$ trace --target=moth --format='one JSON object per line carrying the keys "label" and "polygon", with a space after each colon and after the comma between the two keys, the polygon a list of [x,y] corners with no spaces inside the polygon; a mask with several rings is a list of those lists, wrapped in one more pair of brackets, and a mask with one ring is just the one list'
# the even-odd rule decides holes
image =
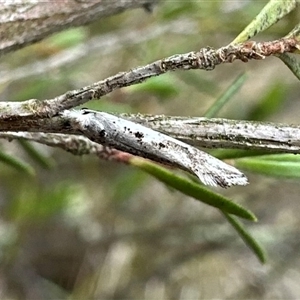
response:
{"label": "moth", "polygon": [[197,176],[202,183],[213,186],[228,187],[235,185],[244,185],[248,184],[247,178],[244,174],[234,167],[216,158],[201,150],[169,136],[144,126],[105,112],[101,112],[88,109],[79,110],[65,110],[62,114],[69,122],[72,128],[79,131],[91,140],[97,143],[139,156],[150,159],[154,161],[174,166],[189,172]]}

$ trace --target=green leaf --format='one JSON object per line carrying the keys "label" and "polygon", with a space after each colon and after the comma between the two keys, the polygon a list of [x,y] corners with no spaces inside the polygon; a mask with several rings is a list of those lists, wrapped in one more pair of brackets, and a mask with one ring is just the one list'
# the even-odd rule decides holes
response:
{"label": "green leaf", "polygon": [[251,23],[237,36],[231,44],[236,44],[244,42],[256,35],[258,33],[265,30],[271,26],[276,23],[282,18],[296,8],[297,4],[300,0],[270,0]]}
{"label": "green leaf", "polygon": [[266,257],[266,253],[262,246],[253,238],[249,232],[247,232],[242,223],[232,216],[222,211],[222,212],[225,217],[237,232],[241,238],[242,238],[245,243],[254,253],[260,261],[261,263],[265,263],[267,258]]}
{"label": "green leaf", "polygon": [[278,161],[279,163],[280,161],[285,162],[283,161],[290,162],[296,162],[300,163],[300,155],[296,154],[270,154],[266,155],[261,155],[263,156],[257,158],[264,160]]}
{"label": "green leaf", "polygon": [[143,92],[147,93],[152,94],[163,99],[164,99],[176,96],[179,92],[179,89],[175,82],[175,78],[173,78],[172,74],[166,74],[165,76],[155,77],[149,79],[142,84],[134,85],[131,86],[126,89],[131,92],[136,92],[140,93]]}
{"label": "green leaf", "polygon": [[278,154],[276,155],[265,155],[260,157],[252,158],[243,158],[235,160],[235,166],[249,171],[270,176],[290,178],[300,178],[300,156],[292,154]]}
{"label": "green leaf", "polygon": [[30,157],[41,166],[41,167],[45,169],[49,169],[53,168],[54,164],[54,161],[49,158],[46,157],[42,154],[29,142],[25,140],[21,139],[17,141],[19,142],[19,143]]}
{"label": "green leaf", "polygon": [[16,170],[28,175],[33,176],[35,175],[35,170],[27,163],[21,160],[1,151],[0,152],[0,161]]}
{"label": "green leaf", "polygon": [[237,92],[241,87],[245,81],[246,79],[246,74],[242,72],[234,81],[225,91],[214,103],[207,111],[204,115],[204,117],[210,118],[215,117],[218,113],[223,107]]}
{"label": "green leaf", "polygon": [[190,70],[187,72],[177,72],[174,74],[179,80],[184,82],[184,83],[190,87],[192,87],[199,93],[207,95],[214,97],[217,87],[216,83],[211,80],[210,80],[203,76],[203,77],[199,74],[198,70]]}
{"label": "green leaf", "polygon": [[278,82],[259,100],[257,105],[250,111],[247,117],[250,120],[261,121],[266,119],[270,116],[271,116],[280,109],[281,106],[283,102],[287,99],[286,94],[287,96],[287,86],[282,84]]}
{"label": "green leaf", "polygon": [[61,48],[66,48],[77,45],[78,44],[84,41],[88,34],[88,32],[85,27],[84,29],[83,27],[78,27],[80,28],[73,28],[56,34],[50,37],[46,40],[44,41],[50,46]]}
{"label": "green leaf", "polygon": [[295,58],[297,57],[293,55],[288,53],[284,53],[277,56],[284,62],[284,63],[292,72],[300,81],[300,63],[299,59]]}
{"label": "green leaf", "polygon": [[193,13],[197,12],[199,9],[199,3],[196,1],[166,1],[165,0],[163,9],[159,10],[158,15],[161,19],[166,20],[175,19],[179,17],[182,17],[182,15],[189,15],[189,16]]}
{"label": "green leaf", "polygon": [[300,41],[300,23],[296,25],[286,36],[286,38],[293,38],[297,40],[298,41]]}
{"label": "green leaf", "polygon": [[[284,53],[279,55],[278,56],[293,73],[300,81],[300,61],[293,55],[288,53]],[[299,48],[300,46],[300,24],[299,22],[287,36],[286,34],[286,38],[293,38],[297,40],[298,42]],[[300,54],[300,49],[298,48],[294,53]]]}
{"label": "green leaf", "polygon": [[130,159],[129,163],[143,170],[169,186],[175,189],[204,203],[220,209],[225,212],[253,221],[257,220],[254,214],[248,210],[226,198],[223,196],[213,192],[194,182],[183,177],[177,175],[160,166],[140,157],[134,157]]}
{"label": "green leaf", "polygon": [[20,187],[20,192],[15,199],[11,202],[9,210],[9,217],[21,223],[25,222],[30,222],[31,224],[38,221],[45,222],[47,218],[51,217],[62,211],[63,209],[67,207],[72,198],[78,194],[78,190],[69,182],[64,182],[57,185],[48,187],[47,190],[35,185],[28,190],[28,184],[25,184]]}
{"label": "green leaf", "polygon": [[259,156],[267,154],[269,154],[270,153],[265,151],[259,150],[251,150],[233,149],[215,149],[209,152],[209,153],[214,156],[222,160],[227,159],[234,159],[248,157]]}
{"label": "green leaf", "polygon": [[[49,88],[50,84],[49,80],[47,80],[46,76],[40,76],[34,80],[28,81],[27,82],[29,83],[25,83],[25,87],[20,89],[13,90],[12,96],[15,101],[21,101],[25,99],[29,99],[34,97],[35,95],[38,99],[38,97],[42,97],[41,95],[46,93],[46,92]],[[52,87],[59,83],[57,80],[55,80],[51,82]]]}
{"label": "green leaf", "polygon": [[112,188],[113,192],[113,194],[112,198],[117,202],[121,203],[128,200],[136,191],[137,189],[141,187],[147,176],[146,174],[142,174],[135,169],[127,169],[126,172],[121,172],[117,179],[115,181]]}

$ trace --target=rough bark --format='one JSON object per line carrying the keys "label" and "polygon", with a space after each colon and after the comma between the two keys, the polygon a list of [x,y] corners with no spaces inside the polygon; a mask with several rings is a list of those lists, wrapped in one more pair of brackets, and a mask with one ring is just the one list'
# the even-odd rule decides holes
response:
{"label": "rough bark", "polygon": [[41,40],[53,33],[58,32],[64,29],[88,24],[100,18],[116,14],[128,9],[142,7],[152,5],[159,0],[128,0],[124,1],[116,0],[95,0],[91,1],[73,0],[55,0],[47,1],[25,0],[16,2],[7,0],[0,3],[0,56],[4,54],[21,48],[25,46]]}

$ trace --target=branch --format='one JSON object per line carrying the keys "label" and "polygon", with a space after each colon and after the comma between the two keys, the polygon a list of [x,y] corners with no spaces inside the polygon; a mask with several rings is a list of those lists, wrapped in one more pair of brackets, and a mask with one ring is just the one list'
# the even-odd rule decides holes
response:
{"label": "branch", "polygon": [[88,1],[80,0],[58,0],[46,1],[24,0],[16,2],[7,0],[0,3],[0,30],[1,34],[0,43],[0,57],[4,54],[21,48],[25,46],[41,40],[53,33],[70,27],[74,27],[88,24],[100,18],[116,14],[125,10],[154,4],[158,0],[128,0],[124,1],[114,0],[105,1],[99,0]]}
{"label": "branch", "polygon": [[[82,134],[95,142],[121,151],[151,159],[155,161],[178,167],[196,175],[203,183],[225,187],[233,185],[245,185],[247,181],[243,174],[233,167],[228,165],[204,152],[198,149],[179,141],[179,138],[188,143],[211,147],[219,146],[223,148],[262,149],[270,151],[296,153],[300,153],[300,127],[267,123],[214,119],[197,118],[187,119],[182,117],[168,118],[161,116],[124,116],[134,121],[134,122],[106,113],[84,109],[80,111],[65,111],[59,116],[49,119],[34,119],[29,122],[0,122],[0,129],[21,131],[27,130],[71,134]],[[60,147],[77,154],[92,153],[98,153],[100,157],[107,159],[111,157],[121,157],[121,161],[128,161],[128,157],[117,154],[114,156],[112,151],[108,157],[103,147],[94,149],[95,145],[88,143],[86,139],[79,138],[75,144],[76,137],[72,137],[64,142],[60,136],[48,136],[38,135],[39,142]],[[148,128],[151,127],[169,135],[163,134]],[[137,123],[142,123],[148,127],[143,126]],[[172,135],[178,139],[169,137]],[[60,137],[58,143],[56,137]]]}
{"label": "branch", "polygon": [[196,23],[185,19],[178,19],[164,24],[150,26],[142,29],[128,30],[123,29],[112,33],[104,34],[100,36],[93,37],[84,43],[80,43],[79,45],[63,50],[46,59],[36,61],[23,66],[6,71],[0,71],[0,84],[14,80],[18,80],[32,76],[36,76],[40,74],[44,74],[50,70],[59,68],[73,63],[96,52],[99,55],[111,54],[123,47],[127,45],[135,45],[155,38],[166,33],[176,33],[178,34],[184,32],[184,34],[195,32]]}
{"label": "branch", "polygon": [[[300,153],[300,126],[293,125],[263,122],[232,120],[216,118],[212,119],[193,117],[183,117],[151,115],[144,115],[140,114],[136,115],[121,114],[120,117],[166,134],[172,137],[183,141],[193,146],[211,148],[230,148],[250,150],[262,150],[271,152],[294,153]],[[23,113],[23,115],[6,117],[0,115],[0,131],[15,131],[44,132],[82,135],[80,131],[76,130],[70,126],[70,120],[66,115],[49,118],[32,118]],[[7,102],[11,109],[18,102]]]}
{"label": "branch", "polygon": [[[181,168],[195,175],[205,184],[216,186],[227,187],[233,185],[244,185],[248,183],[246,176],[235,168],[194,147],[188,145],[165,134],[153,130],[126,119],[102,112],[98,112],[85,109],[80,112],[65,110],[107,94],[115,89],[142,82],[148,78],[179,69],[185,70],[194,69],[212,70],[215,66],[224,63],[232,62],[237,59],[247,62],[252,59],[263,59],[267,56],[296,51],[299,47],[297,41],[291,38],[287,38],[275,41],[259,43],[249,42],[237,45],[230,45],[216,50],[211,48],[204,48],[199,51],[180,55],[174,55],[168,58],[160,60],[146,66],[137,68],[130,71],[121,73],[89,86],[73,91],[68,92],[51,100],[40,101],[33,99],[23,102],[1,102],[0,107],[2,113],[0,117],[0,131],[27,131],[83,134],[90,139],[100,144],[114,148],[121,151],[140,156]],[[228,134],[225,129],[225,134],[220,136],[228,140]],[[247,145],[247,140],[243,139],[244,145]]]}
{"label": "branch", "polygon": [[142,115],[133,115],[123,114],[122,117],[162,132],[190,144],[198,147],[215,148],[231,148],[249,150],[262,150],[272,152],[292,153],[296,154],[300,153],[300,126],[276,123],[251,121],[232,120],[216,118],[211,119],[195,117],[191,118],[187,117],[183,117]]}
{"label": "branch", "polygon": [[[78,155],[92,153],[103,159],[117,160],[127,164],[132,154],[140,156],[183,169],[198,176],[203,183],[225,187],[233,185],[245,185],[247,181],[243,174],[233,167],[228,165],[204,152],[198,149],[181,142],[178,140],[194,145],[214,148],[218,147],[223,148],[257,149],[274,152],[300,153],[300,126],[294,126],[290,125],[218,119],[131,115],[122,115],[122,118],[109,114],[85,109],[80,111],[65,111],[59,116],[52,118],[26,120],[26,116],[22,121],[0,121],[0,129],[5,131],[10,130],[39,132],[34,134],[27,132],[5,132],[0,134],[1,138],[24,138],[42,143],[51,146],[59,147]],[[85,137],[71,135],[69,134],[85,135]]]}
{"label": "branch", "polygon": [[6,139],[10,141],[14,139],[25,139],[29,141],[37,142],[51,147],[57,147],[62,149],[75,155],[96,154],[103,158],[107,158],[101,154],[105,152],[104,146],[98,144],[91,141],[87,138],[82,136],[76,135],[72,135],[52,133],[48,133],[38,132],[34,133],[30,132],[0,132],[0,138]]}
{"label": "branch", "polygon": [[142,82],[149,78],[163,74],[169,71],[197,69],[210,70],[214,69],[217,65],[225,63],[231,63],[236,60],[241,60],[244,62],[251,60],[261,60],[268,56],[275,55],[282,53],[293,52],[300,48],[296,39],[288,38],[290,39],[282,39],[270,42],[264,42],[260,43],[252,42],[247,42],[242,44],[225,46],[216,50],[210,47],[204,48],[197,52],[191,52],[183,54],[174,55],[164,59],[159,60],[145,66],[136,68],[126,72],[122,72],[90,85],[77,90],[70,91],[53,99],[41,101],[34,99],[19,103],[16,102],[12,103],[4,102],[0,103],[0,110],[5,118],[16,117],[19,115],[46,117],[57,115],[60,111],[78,106],[94,99],[98,99],[117,89]]}
{"label": "branch", "polygon": [[94,154],[99,158],[104,160],[120,162],[126,164],[130,164],[131,154],[116,150],[109,147],[104,146],[94,142],[83,136],[66,134],[49,133],[37,132],[0,132],[0,138],[10,141],[14,139],[31,141],[35,142],[52,147],[56,147],[62,149],[75,155],[79,155]]}

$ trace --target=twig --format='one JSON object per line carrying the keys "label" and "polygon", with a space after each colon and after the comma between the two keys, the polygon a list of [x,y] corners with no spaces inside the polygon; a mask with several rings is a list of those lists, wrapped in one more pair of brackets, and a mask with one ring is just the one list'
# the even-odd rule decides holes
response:
{"label": "twig", "polygon": [[[140,115],[142,114],[134,115],[122,114],[121,117],[166,134],[172,137],[183,141],[194,146],[210,148],[235,148],[249,150],[262,150],[271,152],[294,153],[300,153],[300,125],[294,125],[249,121],[232,120],[216,118],[212,119],[194,117],[194,118],[187,117]],[[0,131],[14,131],[45,132],[81,135],[81,132],[70,127],[70,121],[66,115],[50,118],[40,119],[38,118],[34,119],[25,117],[9,118],[0,117]]]}
{"label": "twig", "polygon": [[75,155],[95,154],[102,153],[104,147],[98,144],[91,141],[87,138],[82,136],[78,136],[62,134],[48,133],[38,132],[34,133],[28,132],[1,132],[0,137],[10,140],[15,139],[24,139],[36,142],[53,147],[57,147],[67,151]]}
{"label": "twig", "polygon": [[45,1],[28,0],[16,1],[5,0],[0,2],[0,56],[4,54],[21,48],[25,46],[41,40],[51,34],[62,30],[66,28],[84,25],[92,22],[100,18],[116,14],[128,9],[142,7],[147,4],[151,5],[157,2],[157,0],[128,0],[124,1],[114,0],[107,1],[95,0],[91,1],[71,0],[57,1],[59,0]]}
{"label": "twig", "polygon": [[210,148],[232,148],[250,150],[262,150],[272,152],[296,153],[300,153],[300,125],[294,125],[266,122],[232,120],[216,118],[211,119],[195,117],[193,118],[184,117],[140,115],[121,115],[130,120],[144,125],[156,130],[160,131],[173,137],[195,146]]}
{"label": "twig", "polygon": [[195,23],[186,19],[179,19],[174,21],[163,24],[150,26],[144,29],[130,30],[120,30],[114,33],[106,34],[92,38],[86,42],[59,52],[59,53],[52,56],[46,59],[34,62],[12,70],[0,71],[0,84],[3,83],[14,80],[18,80],[30,76],[36,76],[40,74],[44,74],[49,71],[64,66],[69,65],[77,61],[83,57],[90,55],[96,51],[98,55],[111,54],[118,50],[126,45],[132,45],[141,43],[151,39],[157,38],[160,35],[170,32],[178,33],[178,28],[185,31],[183,33],[193,32],[195,28]]}
{"label": "twig", "polygon": [[160,75],[166,72],[180,69],[185,70],[195,69],[212,70],[218,65],[224,63],[230,63],[236,60],[241,60],[246,63],[249,60],[261,60],[268,56],[275,55],[282,53],[293,52],[299,48],[298,42],[295,39],[289,38],[268,42],[257,43],[255,42],[248,42],[236,45],[229,45],[216,50],[210,47],[204,48],[197,52],[193,52],[175,55],[164,59],[159,60],[145,66],[139,67],[127,72],[122,72],[103,80],[77,90],[70,91],[53,99],[41,101],[34,99],[19,103],[15,102],[12,104],[5,102],[0,103],[0,112],[4,112],[3,117],[18,117],[19,114],[26,114],[27,117],[32,116],[47,117],[57,115],[60,111],[78,106],[94,99],[98,99],[114,90],[142,82],[149,78]]}
{"label": "twig", "polygon": [[[68,92],[51,100],[40,101],[33,99],[23,102],[1,102],[0,107],[2,113],[0,117],[0,131],[40,131],[60,133],[81,133],[96,142],[122,151],[179,167],[196,175],[203,183],[225,187],[233,185],[247,185],[247,179],[241,172],[206,153],[166,135],[152,130],[132,122],[106,113],[86,110],[80,112],[65,110],[107,94],[115,89],[142,82],[148,78],[162,74],[168,71],[179,69],[197,69],[212,70],[217,64],[232,62],[237,59],[245,62],[251,59],[262,59],[268,56],[288,52],[292,52],[299,48],[296,40],[290,38],[271,42],[258,43],[252,42],[236,45],[231,45],[215,50],[211,48],[204,48],[199,51],[180,55],[174,55],[168,58],[160,60],[146,66],[137,68],[128,72],[121,73],[82,89]],[[228,140],[229,136],[223,124],[224,135],[220,134],[219,139]],[[247,138],[240,138],[245,146],[249,145]],[[53,118],[63,110],[62,118]],[[243,133],[239,131],[238,136],[243,137]],[[289,139],[286,146],[290,146]]]}
{"label": "twig", "polygon": [[53,133],[33,132],[0,132],[0,138],[9,140],[10,141],[14,139],[23,139],[35,142],[46,145],[51,147],[55,147],[60,148],[75,155],[79,155],[94,154],[100,158],[106,160],[112,160],[124,163],[127,163],[131,156],[130,154],[107,147],[91,141],[91,140],[83,136],[78,135],[62,134]]}
{"label": "twig", "polygon": [[[233,185],[247,185],[247,179],[241,172],[204,152],[180,141],[178,139],[194,144],[199,143],[204,146],[213,147],[219,144],[222,148],[231,147],[236,147],[244,149],[262,149],[270,151],[300,153],[300,127],[252,122],[201,118],[185,119],[181,117],[167,118],[163,116],[126,116],[135,122],[106,113],[84,109],[80,111],[71,111],[65,110],[60,117],[49,119],[35,119],[29,128],[26,124],[25,129],[13,127],[17,130],[24,130],[28,128],[33,131],[63,132],[70,134],[83,134],[91,140],[105,147],[100,146],[82,137],[68,136],[57,134],[38,133],[34,136],[29,133],[3,133],[0,137],[9,138],[18,138],[22,137],[49,145],[59,147],[76,154],[96,153],[100,158],[118,160],[127,163],[131,154],[140,156],[181,168],[194,174],[205,184],[226,187]],[[151,127],[165,132],[170,135],[163,134],[146,127]],[[145,127],[137,123],[144,123]],[[168,136],[174,135],[177,139]],[[9,126],[13,123],[8,121]]]}

